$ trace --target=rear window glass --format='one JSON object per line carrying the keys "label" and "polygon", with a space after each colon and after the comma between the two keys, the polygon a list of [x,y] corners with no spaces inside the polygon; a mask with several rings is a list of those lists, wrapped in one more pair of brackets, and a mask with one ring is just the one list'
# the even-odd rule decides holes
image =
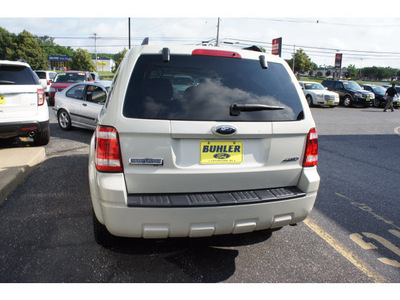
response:
{"label": "rear window glass", "polygon": [[[124,116],[130,118],[163,119],[171,120],[226,121],[289,121],[303,118],[303,111],[300,99],[295,86],[284,66],[278,63],[268,62],[268,69],[262,69],[259,60],[234,59],[228,58],[182,55],[172,55],[168,63],[163,63],[161,55],[141,55],[138,60],[132,73],[126,94],[123,110]],[[257,104],[283,107],[283,110],[241,111],[239,116],[230,116],[230,108],[232,104]]]}
{"label": "rear window glass", "polygon": [[0,65],[0,84],[30,85],[35,85],[39,84],[38,78],[30,68],[25,66],[11,65]]}
{"label": "rear window glass", "polygon": [[38,75],[39,79],[46,79],[46,73],[44,72],[35,71],[36,74]]}
{"label": "rear window glass", "polygon": [[54,83],[55,82],[60,83],[70,83],[81,82],[86,81],[86,77],[84,73],[59,73],[55,79]]}

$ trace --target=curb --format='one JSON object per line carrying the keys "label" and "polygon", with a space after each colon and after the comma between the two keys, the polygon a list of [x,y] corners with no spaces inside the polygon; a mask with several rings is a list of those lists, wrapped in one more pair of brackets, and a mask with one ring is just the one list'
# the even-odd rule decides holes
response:
{"label": "curb", "polygon": [[23,181],[32,171],[36,165],[42,162],[46,156],[44,147],[28,147],[24,148],[18,148],[0,149],[0,206],[7,198]]}

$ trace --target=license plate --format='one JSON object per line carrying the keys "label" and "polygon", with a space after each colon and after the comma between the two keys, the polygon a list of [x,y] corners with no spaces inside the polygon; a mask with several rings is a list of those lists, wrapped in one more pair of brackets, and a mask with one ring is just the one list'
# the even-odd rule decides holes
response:
{"label": "license plate", "polygon": [[333,103],[333,101],[329,101],[326,103],[331,104]]}
{"label": "license plate", "polygon": [[243,162],[243,141],[201,141],[200,146],[200,164],[239,164]]}
{"label": "license plate", "polygon": [[0,104],[6,104],[5,100],[5,96],[4,95],[0,95]]}
{"label": "license plate", "polygon": [[370,102],[370,98],[366,98],[367,103],[369,100]]}

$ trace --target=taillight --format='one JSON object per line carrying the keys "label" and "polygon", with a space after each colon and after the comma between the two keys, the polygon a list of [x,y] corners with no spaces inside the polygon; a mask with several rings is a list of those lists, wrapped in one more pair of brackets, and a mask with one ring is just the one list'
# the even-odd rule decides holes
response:
{"label": "taillight", "polygon": [[52,84],[52,80],[47,80],[47,86],[50,86]]}
{"label": "taillight", "polygon": [[317,165],[318,159],[318,135],[317,130],[314,128],[309,131],[307,138],[305,153],[304,159],[303,162],[303,167],[312,167],[316,165]]}
{"label": "taillight", "polygon": [[240,59],[242,58],[240,54],[236,52],[230,51],[219,50],[209,49],[196,49],[192,51],[192,55],[195,56],[209,56],[220,57],[233,58]]}
{"label": "taillight", "polygon": [[123,172],[123,168],[121,156],[120,149],[118,134],[115,128],[111,127],[103,126],[98,125],[96,129],[95,152],[95,165],[97,170],[101,172]]}
{"label": "taillight", "polygon": [[46,100],[45,95],[45,91],[42,89],[38,89],[37,92],[38,102],[38,106],[42,106]]}

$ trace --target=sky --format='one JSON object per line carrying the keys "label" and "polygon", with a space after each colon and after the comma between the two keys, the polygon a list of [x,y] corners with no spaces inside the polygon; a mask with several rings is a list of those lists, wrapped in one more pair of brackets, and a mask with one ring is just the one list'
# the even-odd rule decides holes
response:
{"label": "sky", "polygon": [[[221,0],[181,1],[177,0],[163,1],[153,0],[139,6],[138,1],[118,0],[85,4],[72,0],[59,5],[55,1],[25,2],[22,9],[15,10],[17,0],[6,5],[11,9],[2,9],[0,13],[0,26],[10,32],[18,34],[25,29],[34,35],[53,37],[55,43],[60,45],[86,49],[91,53],[95,53],[95,45],[98,53],[117,53],[129,47],[128,35],[129,19],[131,28],[131,47],[139,45],[144,37],[150,37],[151,44],[199,44],[204,41],[214,44],[218,34],[220,46],[241,47],[255,44],[262,46],[270,53],[272,40],[282,36],[282,58],[291,59],[294,50],[303,49],[313,62],[320,66],[334,65],[335,53],[343,53],[342,66],[354,65],[358,68],[373,66],[400,68],[400,45],[398,36],[400,27],[400,1],[387,0],[381,5],[365,5],[366,2],[337,0],[329,5],[325,2],[312,0],[294,1],[262,1],[250,0],[238,2]],[[216,28],[219,20],[219,32]]]}

